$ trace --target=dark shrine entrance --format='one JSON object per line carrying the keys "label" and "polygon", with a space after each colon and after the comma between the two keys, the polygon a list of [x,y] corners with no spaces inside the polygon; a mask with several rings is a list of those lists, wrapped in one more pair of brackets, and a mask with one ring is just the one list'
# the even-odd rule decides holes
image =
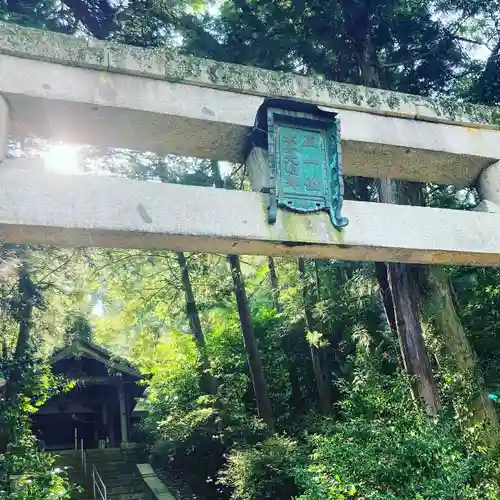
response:
{"label": "dark shrine entrance", "polygon": [[52,397],[33,417],[33,425],[36,435],[45,442],[46,450],[70,449],[81,446],[81,439],[85,448],[95,448],[100,445],[108,447],[129,446],[133,429],[132,410],[145,388],[136,385],[141,376],[132,366],[122,360],[118,360],[103,348],[85,340],[77,339],[69,346],[56,352],[52,359],[52,368],[54,373],[63,375],[77,383],[69,392]]}

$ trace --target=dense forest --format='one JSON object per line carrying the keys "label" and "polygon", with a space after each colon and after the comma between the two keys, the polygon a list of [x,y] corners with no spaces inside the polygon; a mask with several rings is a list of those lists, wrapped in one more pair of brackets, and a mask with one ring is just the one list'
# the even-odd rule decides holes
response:
{"label": "dense forest", "polygon": [[[0,498],[31,500],[66,498],[72,487],[62,473],[55,471],[51,455],[36,453],[29,417],[52,395],[72,388],[68,382],[51,374],[47,358],[55,348],[82,334],[134,363],[148,379],[147,415],[138,430],[152,458],[184,480],[199,498],[332,500],[351,499],[500,499],[500,438],[497,404],[500,399],[500,271],[495,268],[450,267],[366,262],[351,262],[121,250],[43,248],[2,244],[0,270],[1,357],[0,420]],[[167,47],[185,54],[433,97],[447,97],[456,101],[500,105],[500,0],[227,0],[219,2],[167,0],[0,0],[0,20],[90,38],[110,40],[146,47]],[[90,174],[96,171],[129,178],[231,189],[250,189],[243,166],[133,151],[103,150],[80,144],[77,152],[80,165]],[[471,210],[480,202],[475,189],[363,178],[346,178],[346,198]],[[50,145],[34,138],[11,147],[15,155],[42,156]],[[10,474],[26,474],[22,487],[8,494]]]}

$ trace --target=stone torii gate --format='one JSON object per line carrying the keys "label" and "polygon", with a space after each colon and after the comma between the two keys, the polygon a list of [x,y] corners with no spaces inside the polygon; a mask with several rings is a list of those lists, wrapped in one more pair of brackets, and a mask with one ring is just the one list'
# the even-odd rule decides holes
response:
{"label": "stone torii gate", "polygon": [[298,214],[279,209],[276,223],[268,224],[266,199],[263,194],[101,177],[62,175],[25,167],[26,160],[5,158],[0,168],[0,240],[20,244],[144,248],[240,254],[259,254],[359,260],[466,264],[495,266],[500,264],[500,187],[500,109],[463,105],[304,77],[98,41],[93,41],[0,23],[0,161],[5,157],[7,136],[17,139],[32,137],[242,162],[245,141],[265,96],[284,97],[333,109],[341,120],[344,174],[465,186],[477,183],[484,200],[477,212],[346,201],[343,210],[351,223],[340,231],[333,228],[326,213]]}

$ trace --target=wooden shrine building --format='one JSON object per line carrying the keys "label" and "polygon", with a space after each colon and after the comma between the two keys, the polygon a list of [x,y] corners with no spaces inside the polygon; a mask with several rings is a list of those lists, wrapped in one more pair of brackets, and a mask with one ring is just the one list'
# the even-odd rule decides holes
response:
{"label": "wooden shrine building", "polygon": [[53,397],[32,417],[35,432],[45,443],[46,449],[53,450],[74,448],[76,440],[80,448],[82,438],[85,448],[98,447],[100,441],[108,447],[129,446],[133,429],[133,419],[132,412],[137,400],[145,389],[137,384],[141,377],[137,370],[125,361],[114,358],[107,350],[95,344],[82,339],[77,339],[70,345],[55,352],[51,360],[53,372],[62,375],[76,382],[75,386],[69,391]]}

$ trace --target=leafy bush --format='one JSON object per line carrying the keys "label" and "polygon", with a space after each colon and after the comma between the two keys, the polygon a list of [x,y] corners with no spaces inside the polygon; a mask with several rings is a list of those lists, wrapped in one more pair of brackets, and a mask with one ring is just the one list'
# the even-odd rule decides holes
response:
{"label": "leafy bush", "polygon": [[239,335],[227,328],[225,339],[222,330],[214,334],[215,340],[225,348],[219,357],[212,357],[212,364],[217,375],[218,391],[216,395],[205,395],[200,392],[197,366],[198,358],[195,344],[191,336],[173,331],[169,332],[169,337],[157,347],[157,360],[149,386],[147,404],[149,411],[145,424],[154,441],[153,456],[158,465],[172,469],[192,472],[189,477],[191,489],[202,495],[217,495],[215,478],[225,462],[225,455],[237,441],[252,443],[262,439],[264,426],[258,419],[245,411],[244,395],[248,390],[249,382],[248,377],[231,366],[240,363],[240,353],[232,349],[236,340],[241,343]]}
{"label": "leafy bush", "polygon": [[72,488],[63,472],[55,467],[53,458],[50,454],[37,452],[37,441],[31,431],[30,417],[51,396],[67,390],[74,385],[51,373],[49,364],[35,355],[33,346],[29,346],[23,357],[18,359],[0,358],[0,372],[5,374],[7,381],[11,382],[13,377],[17,375],[16,384],[13,389],[7,386],[0,394],[0,499],[19,500],[58,500],[70,498]]}
{"label": "leafy bush", "polygon": [[46,453],[38,453],[36,449],[36,443],[27,425],[20,440],[15,445],[10,446],[6,454],[0,454],[0,498],[7,498],[11,500],[60,500],[70,498],[72,489],[64,472],[54,466],[54,457]]}
{"label": "leafy bush", "polygon": [[229,455],[226,466],[219,476],[219,484],[232,488],[231,498],[235,500],[274,499],[288,499],[294,497],[299,493],[294,480],[294,470],[303,459],[303,454],[297,442],[287,437],[274,436],[258,444],[244,449],[235,449]]}
{"label": "leafy bush", "polygon": [[400,374],[382,376],[374,364],[369,363],[356,368],[353,381],[347,391],[347,397],[342,404],[342,419],[335,423],[326,423],[321,434],[312,435],[308,440],[314,450],[306,467],[297,467],[295,479],[304,491],[299,500],[343,500],[347,498],[380,500],[449,499],[499,499],[498,493],[500,484],[487,478],[493,476],[497,463],[492,458],[480,453],[470,453],[462,441],[456,424],[444,415],[434,419],[429,418],[410,397],[410,380]]}

